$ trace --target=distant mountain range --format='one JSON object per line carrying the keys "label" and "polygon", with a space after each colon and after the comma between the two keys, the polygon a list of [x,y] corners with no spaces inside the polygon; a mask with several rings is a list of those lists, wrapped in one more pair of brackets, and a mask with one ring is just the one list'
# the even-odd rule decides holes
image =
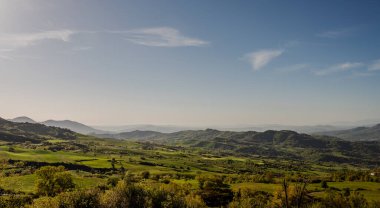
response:
{"label": "distant mountain range", "polygon": [[23,122],[14,122],[10,121],[0,118],[0,140],[3,141],[20,143],[24,142],[39,143],[42,141],[52,139],[59,139],[72,140],[77,138],[77,133],[70,130],[56,127],[51,127],[41,124],[37,123]]}
{"label": "distant mountain range", "polygon": [[185,146],[205,150],[222,151],[226,153],[243,154],[280,158],[310,160],[324,162],[332,161],[337,162],[362,164],[366,163],[371,164],[380,164],[377,160],[380,156],[380,141],[364,141],[356,142],[346,141],[335,137],[314,135],[302,134],[293,131],[285,130],[278,131],[270,130],[262,132],[250,131],[241,132],[229,131],[221,131],[213,129],[208,129],[204,130],[189,130],[172,133],[163,133],[151,131],[136,131],[113,134],[96,135],[102,138],[113,138],[130,140],[134,141],[172,145]]}
{"label": "distant mountain range", "polygon": [[376,125],[371,127],[358,127],[346,130],[335,131],[323,132],[317,134],[338,137],[345,140],[354,141],[380,141],[380,123]]}
{"label": "distant mountain range", "polygon": [[[41,122],[38,122],[30,118],[25,116],[21,116],[13,119],[8,119],[9,121],[23,123],[39,123],[51,126],[70,129],[71,130],[83,134],[99,134],[128,132],[139,131],[151,131],[163,133],[172,133],[180,131],[189,130],[200,130],[208,128],[206,127],[177,126],[175,125],[151,125],[147,124],[137,125],[109,126],[91,126],[80,123],[75,121],[67,120],[49,120]],[[278,125],[263,125],[251,126],[245,125],[247,126],[236,126],[232,127],[224,126],[215,126],[211,128],[226,131],[255,131],[278,130],[290,130],[295,131],[301,133],[305,133],[324,132],[342,130],[351,128],[353,126],[336,126],[326,125],[304,126]]]}
{"label": "distant mountain range", "polygon": [[81,123],[69,120],[63,120],[59,121],[55,120],[49,120],[41,122],[37,122],[34,120],[28,117],[22,116],[23,117],[18,117],[13,119],[9,119],[9,121],[20,123],[38,123],[43,124],[47,126],[57,127],[62,128],[69,129],[75,132],[83,134],[89,134],[94,133],[98,134],[107,133],[106,131],[99,130]]}
{"label": "distant mountain range", "polygon": [[[97,136],[104,138],[113,138],[135,140],[140,142],[146,148],[150,148],[149,145],[154,143],[158,144],[173,145],[195,148],[205,152],[212,151],[216,151],[228,155],[246,155],[258,157],[264,157],[313,161],[324,162],[334,162],[376,166],[380,164],[378,158],[380,158],[380,141],[346,141],[335,137],[315,135],[302,134],[292,131],[284,130],[280,131],[270,130],[262,132],[250,131],[241,132],[231,131],[221,131],[213,129],[207,129],[205,130],[189,130],[170,133],[165,133],[150,131],[136,131],[114,134],[98,134]],[[0,141],[11,143],[22,143],[26,142],[37,143],[43,143],[48,140],[56,139],[71,140],[74,144],[79,135],[69,129],[47,126],[43,124],[25,122],[19,123],[6,120],[0,118]],[[373,127],[376,128],[380,127],[380,125]]]}
{"label": "distant mountain range", "polygon": [[141,124],[143,125],[135,125],[113,126],[94,126],[94,128],[110,132],[116,132],[121,133],[121,132],[144,131],[154,131],[164,133],[172,133],[180,131],[191,130],[203,130],[207,128],[211,128],[216,129],[223,131],[256,131],[279,130],[290,130],[295,131],[301,133],[309,133],[322,132],[342,130],[349,129],[355,126],[344,126],[322,125],[299,126],[291,125],[279,125],[275,124],[269,125],[255,125],[225,126],[201,126],[203,127],[197,126],[186,126],[164,125],[147,125]]}
{"label": "distant mountain range", "polygon": [[[132,134],[140,134],[145,131],[145,138],[150,138],[152,134],[165,133],[163,134],[192,130],[201,130],[206,128],[198,127],[189,127],[170,125],[135,125],[113,126],[96,126],[92,127],[81,123],[69,120],[63,120],[59,121],[55,120],[49,120],[42,122],[38,122],[26,116],[24,116],[11,119],[8,121],[23,123],[39,123],[45,125],[69,129],[75,132],[81,133],[114,138],[119,138],[117,139],[128,137]],[[380,140],[380,125],[376,125],[371,127],[365,127],[345,126],[323,125],[305,126],[283,125],[271,125],[243,126],[239,126],[229,127],[225,126],[213,127],[211,128],[223,131],[233,131],[237,132],[254,131],[261,132],[269,130],[289,130],[301,133],[332,136],[351,141],[363,141]]]}
{"label": "distant mountain range", "polygon": [[93,126],[94,128],[110,132],[118,132],[118,133],[122,132],[143,131],[154,131],[164,133],[171,133],[186,130],[197,130],[206,129],[203,127],[190,127],[171,125],[161,125],[141,124],[133,124],[135,125],[130,125],[110,126]]}
{"label": "distant mountain range", "polygon": [[83,124],[78,122],[67,120],[58,121],[54,120],[48,120],[40,123],[48,126],[52,126],[69,129],[76,132],[83,134],[98,133],[105,133],[105,131],[99,130]]}

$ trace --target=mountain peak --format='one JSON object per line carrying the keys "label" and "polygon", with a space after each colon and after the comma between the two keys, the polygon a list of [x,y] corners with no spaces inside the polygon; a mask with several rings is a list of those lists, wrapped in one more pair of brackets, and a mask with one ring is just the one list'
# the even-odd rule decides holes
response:
{"label": "mountain peak", "polygon": [[12,122],[23,123],[37,123],[37,122],[30,118],[25,116],[19,116],[21,117],[12,118],[14,119],[10,119],[8,120]]}
{"label": "mountain peak", "polygon": [[95,133],[104,133],[104,132],[93,128],[81,123],[75,121],[67,120],[48,120],[41,123],[45,125],[69,129],[76,132],[84,134]]}

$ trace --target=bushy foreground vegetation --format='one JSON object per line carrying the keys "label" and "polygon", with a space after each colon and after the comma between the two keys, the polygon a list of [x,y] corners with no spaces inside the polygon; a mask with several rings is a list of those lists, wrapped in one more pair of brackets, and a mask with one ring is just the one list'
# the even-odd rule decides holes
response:
{"label": "bushy foreground vegetation", "polygon": [[354,208],[379,207],[380,201],[368,201],[358,190],[340,189],[328,186],[329,182],[323,181],[317,184],[323,191],[323,196],[315,197],[309,189],[311,185],[309,180],[299,178],[295,181],[291,178],[287,178],[276,184],[278,188],[272,192],[264,191],[254,187],[233,190],[228,182],[231,178],[221,175],[199,175],[195,177],[195,186],[189,183],[178,184],[170,177],[166,176],[165,180],[160,180],[160,176],[153,175],[145,171],[138,174],[127,173],[111,177],[103,184],[88,189],[78,189],[73,181],[73,177],[71,173],[65,170],[63,166],[45,166],[36,171],[35,194],[23,194],[1,189],[0,207],[66,208],[89,207],[97,208],[152,207],[156,208],[163,207],[193,208],[212,207],[227,207],[234,208],[257,207],[287,207]]}

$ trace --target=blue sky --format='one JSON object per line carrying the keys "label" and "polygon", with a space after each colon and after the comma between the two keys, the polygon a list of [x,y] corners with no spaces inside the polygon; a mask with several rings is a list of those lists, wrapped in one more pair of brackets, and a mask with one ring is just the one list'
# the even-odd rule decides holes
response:
{"label": "blue sky", "polygon": [[94,125],[139,124],[169,124],[198,126],[219,125],[275,124],[309,125],[380,118],[380,12],[380,1],[350,1],[344,0],[306,1],[259,0],[255,1],[191,0],[118,1],[84,0],[80,1],[36,0],[0,0],[0,116],[7,118],[25,115],[37,120],[54,119],[70,119]]}

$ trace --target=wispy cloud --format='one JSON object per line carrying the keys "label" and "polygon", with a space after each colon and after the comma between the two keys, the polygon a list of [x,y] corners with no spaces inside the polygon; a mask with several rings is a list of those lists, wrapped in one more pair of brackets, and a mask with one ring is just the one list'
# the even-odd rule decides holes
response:
{"label": "wispy cloud", "polygon": [[182,34],[176,29],[169,27],[155,27],[153,28],[147,28],[139,29],[124,31],[113,31],[113,33],[121,33],[125,35],[127,40],[137,44],[148,46],[159,47],[175,47],[196,46],[202,46],[210,44],[208,41],[200,40],[202,39],[192,38],[188,37]]}
{"label": "wispy cloud", "polygon": [[380,59],[377,59],[379,60],[375,60],[372,64],[369,65],[368,70],[371,71],[376,71],[380,70]]}
{"label": "wispy cloud", "polygon": [[254,71],[258,71],[259,70],[265,66],[274,59],[279,56],[283,54],[284,50],[282,49],[273,50],[271,49],[264,49],[266,50],[262,50],[250,53],[245,55],[244,58],[245,59],[250,62],[251,66]]}
{"label": "wispy cloud", "polygon": [[327,38],[337,38],[347,36],[352,34],[355,30],[355,28],[341,28],[343,29],[330,30],[322,32],[317,34],[318,37]]}
{"label": "wispy cloud", "polygon": [[331,66],[325,69],[319,70],[314,72],[315,74],[316,75],[321,76],[325,76],[331,74],[347,71],[349,71],[349,70],[365,66],[365,64],[360,62],[346,62],[344,63],[343,63]]}
{"label": "wispy cloud", "polygon": [[49,31],[45,31],[34,33],[11,34],[0,34],[0,48],[3,49],[8,50],[12,50],[17,48],[30,46],[35,44],[40,41],[49,40],[54,40],[67,42],[69,41],[71,36],[77,32],[70,30],[51,30]]}
{"label": "wispy cloud", "polygon": [[[0,33],[0,60],[13,60],[20,55],[16,53],[19,49],[39,44],[41,42],[49,40],[65,42],[69,42],[74,34],[95,34],[99,33],[108,34],[116,34],[121,39],[126,39],[134,43],[147,46],[166,47],[202,46],[209,44],[209,42],[195,38],[188,37],[182,34],[176,29],[168,27],[152,27],[154,28],[149,28],[125,30],[116,31],[108,30],[90,31],[92,30],[71,30],[67,29],[57,30],[47,30],[38,32],[18,33],[9,33],[5,34]],[[77,52],[91,50],[93,47],[85,46],[74,46],[71,50]]]}

